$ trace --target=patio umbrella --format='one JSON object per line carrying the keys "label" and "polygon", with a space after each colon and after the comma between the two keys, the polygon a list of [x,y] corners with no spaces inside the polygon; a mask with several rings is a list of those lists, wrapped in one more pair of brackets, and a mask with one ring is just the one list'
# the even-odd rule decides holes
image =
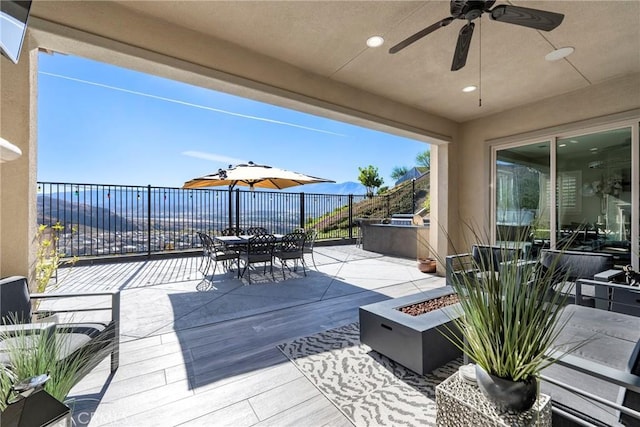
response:
{"label": "patio umbrella", "polygon": [[252,191],[254,188],[277,189],[282,189],[294,186],[307,184],[327,182],[332,183],[336,181],[311,176],[300,173],[264,165],[259,165],[249,161],[248,164],[242,164],[226,169],[219,169],[217,173],[212,174],[190,180],[183,185],[183,188],[197,188],[226,185],[231,189],[237,185],[248,186]]}
{"label": "patio umbrella", "polygon": [[252,192],[256,187],[270,189],[282,189],[300,185],[325,182],[336,182],[334,181],[325,179],[264,165],[257,165],[250,161],[248,164],[241,164],[234,167],[230,165],[228,169],[219,169],[217,173],[193,179],[184,183],[183,188],[198,188],[227,185],[229,188],[229,227],[231,227],[233,222],[232,203],[232,189],[237,185],[248,186]]}

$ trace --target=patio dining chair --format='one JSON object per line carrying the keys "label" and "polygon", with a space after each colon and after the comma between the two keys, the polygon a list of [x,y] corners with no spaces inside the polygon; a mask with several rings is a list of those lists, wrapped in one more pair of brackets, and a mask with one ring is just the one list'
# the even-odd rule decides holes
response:
{"label": "patio dining chair", "polygon": [[[312,228],[306,231],[306,236],[304,242],[303,250],[303,254],[310,254],[313,265],[317,271],[317,268],[314,256],[314,247],[316,239],[318,234],[317,230]],[[306,267],[306,263],[303,256],[302,261]]]}
{"label": "patio dining chair", "polygon": [[203,245],[203,260],[201,264],[206,261],[206,265],[204,269],[200,268],[200,271],[206,276],[213,261],[214,267],[212,277],[214,276],[216,271],[218,262],[223,262],[223,266],[228,269],[232,261],[238,262],[238,252],[230,248],[223,243],[217,242],[206,233],[198,232],[198,233]]}
{"label": "patio dining chair", "polygon": [[238,278],[243,277],[246,271],[248,274],[248,282],[251,283],[250,270],[250,265],[256,263],[264,263],[264,268],[263,272],[266,273],[266,267],[268,262],[270,266],[270,271],[273,279],[273,254],[276,241],[276,237],[271,234],[262,234],[260,235],[255,235],[249,238],[246,246],[239,254],[239,260],[244,261],[244,267],[242,270],[238,267]]}
{"label": "patio dining chair", "polygon": [[254,235],[269,234],[268,230],[266,228],[262,227],[250,227],[245,230],[245,234],[248,235]]}
{"label": "patio dining chair", "polygon": [[245,234],[245,231],[241,228],[231,227],[227,227],[229,228],[222,229],[220,234],[223,236],[234,236],[241,235]]}
{"label": "patio dining chair", "polygon": [[280,261],[282,269],[283,279],[286,279],[284,270],[285,266],[290,272],[291,270],[287,264],[287,261],[294,260],[294,272],[297,268],[298,260],[300,260],[302,265],[304,275],[306,276],[306,272],[304,260],[304,245],[307,234],[302,231],[294,231],[283,236],[281,241],[278,243],[274,252],[274,258],[276,258]]}
{"label": "patio dining chair", "polygon": [[209,255],[209,251],[211,250],[209,242],[209,236],[202,232],[197,231],[196,234],[197,234],[201,244],[203,252],[202,251],[202,256],[200,264],[198,268],[199,272],[204,272],[203,268],[206,263],[207,267],[210,260]]}

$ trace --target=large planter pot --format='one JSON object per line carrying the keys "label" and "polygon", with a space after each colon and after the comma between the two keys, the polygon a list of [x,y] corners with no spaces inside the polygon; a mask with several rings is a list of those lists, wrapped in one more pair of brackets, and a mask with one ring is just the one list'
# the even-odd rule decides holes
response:
{"label": "large planter pot", "polygon": [[57,313],[46,311],[40,311],[36,313],[35,312],[32,318],[32,322],[37,323],[60,323],[59,318]]}
{"label": "large planter pot", "polygon": [[417,265],[419,270],[424,273],[435,273],[437,265],[435,260],[431,258],[418,258],[417,261]]}
{"label": "large planter pot", "polygon": [[537,396],[537,382],[536,378],[532,377],[525,381],[514,381],[489,374],[480,366],[476,364],[476,378],[478,386],[482,392],[498,409],[503,411],[522,412],[526,411],[532,407],[536,400]]}

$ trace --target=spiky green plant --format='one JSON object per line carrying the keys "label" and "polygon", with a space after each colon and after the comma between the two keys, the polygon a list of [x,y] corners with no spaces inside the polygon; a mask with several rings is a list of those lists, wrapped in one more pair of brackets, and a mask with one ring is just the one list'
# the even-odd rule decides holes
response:
{"label": "spiky green plant", "polygon": [[[555,362],[545,356],[571,317],[562,315],[562,307],[567,304],[568,292],[558,292],[557,285],[566,281],[567,275],[554,274],[554,266],[548,270],[540,268],[539,264],[531,261],[505,262],[500,265],[500,271],[496,271],[492,256],[489,260],[471,261],[471,270],[483,271],[483,274],[458,274],[453,276],[451,285],[460,298],[460,310],[452,321],[462,334],[455,334],[451,329],[444,334],[477,364],[490,374],[515,381],[527,380],[531,377],[537,377],[541,370]],[[520,242],[503,242],[496,245],[503,261],[509,259],[514,246]],[[584,342],[569,343],[561,354],[565,354],[584,344]]]}
{"label": "spiky green plant", "polygon": [[49,374],[50,378],[45,385],[44,389],[55,398],[62,402],[76,383],[87,373],[87,367],[90,354],[83,350],[79,352],[74,356],[61,361],[60,356],[70,354],[68,344],[63,338],[64,333],[56,330],[49,335],[42,330],[35,332],[31,330],[18,328],[12,328],[11,332],[0,331],[0,339],[3,343],[3,362],[0,366],[0,411],[6,407],[7,397],[10,393],[10,387],[17,382],[36,375]]}
{"label": "spiky green plant", "polygon": [[9,368],[3,364],[0,364],[0,412],[6,408],[6,399],[10,391],[12,385],[18,381],[14,378],[13,374]]}

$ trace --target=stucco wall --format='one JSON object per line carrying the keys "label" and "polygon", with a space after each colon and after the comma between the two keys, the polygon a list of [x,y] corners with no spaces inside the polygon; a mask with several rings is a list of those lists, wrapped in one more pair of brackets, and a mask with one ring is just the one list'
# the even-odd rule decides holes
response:
{"label": "stucco wall", "polygon": [[32,244],[36,231],[35,217],[36,173],[36,156],[35,143],[37,126],[35,120],[36,110],[35,97],[29,96],[35,89],[37,77],[30,64],[37,66],[37,52],[24,48],[18,65],[14,64],[4,57],[0,57],[0,135],[20,148],[23,155],[16,160],[0,164],[0,277],[31,274],[35,256]]}
{"label": "stucco wall", "polygon": [[[554,97],[487,117],[465,123],[460,126],[460,137],[456,152],[459,163],[456,169],[458,173],[456,190],[459,203],[459,219],[475,226],[488,230],[490,225],[490,145],[487,140],[527,133],[547,128],[561,127],[572,123],[597,118],[640,108],[640,74],[635,74],[596,85],[560,96]],[[464,243],[459,238],[457,244]]]}

